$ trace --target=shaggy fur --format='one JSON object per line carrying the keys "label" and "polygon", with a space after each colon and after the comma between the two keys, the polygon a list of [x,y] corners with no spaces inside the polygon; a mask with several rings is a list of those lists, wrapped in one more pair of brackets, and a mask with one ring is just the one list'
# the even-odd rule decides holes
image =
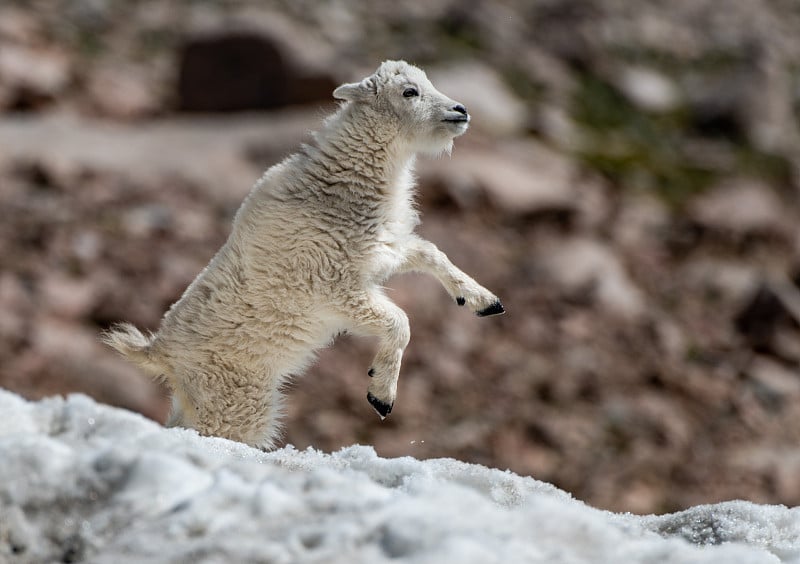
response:
{"label": "shaggy fur", "polygon": [[104,341],[151,374],[166,380],[173,393],[173,408],[168,424],[194,428],[204,434],[221,436],[264,448],[272,448],[278,436],[282,405],[281,386],[290,375],[302,372],[312,360],[314,351],[326,345],[341,331],[379,337],[379,348],[369,371],[368,399],[382,418],[390,412],[396,397],[401,358],[410,336],[407,315],[383,294],[381,284],[392,274],[418,270],[435,276],[459,305],[465,305],[481,316],[504,312],[497,297],[454,266],[436,246],[413,233],[419,221],[412,202],[414,155],[419,152],[434,154],[451,151],[452,140],[466,131],[469,119],[465,108],[436,90],[421,70],[402,61],[387,61],[361,82],[339,86],[333,96],[345,102],[300,151],[266,171],[239,209],[227,242],[165,315],[158,331],[147,337],[130,324],[119,325],[103,336]]}

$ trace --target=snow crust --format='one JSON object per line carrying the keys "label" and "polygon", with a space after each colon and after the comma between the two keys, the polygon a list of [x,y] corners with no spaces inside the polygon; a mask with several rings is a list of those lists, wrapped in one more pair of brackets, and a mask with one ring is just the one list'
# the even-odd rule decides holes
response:
{"label": "snow crust", "polygon": [[99,404],[81,395],[30,402],[0,389],[0,563],[68,562],[131,563],[149,562],[380,563],[707,563],[752,564],[800,561],[800,508],[760,505],[739,501],[703,506],[664,516],[621,515],[594,509],[549,484],[511,473],[450,460],[382,459],[368,446],[353,446],[332,454],[287,447],[268,454],[224,439],[201,437],[189,430],[166,429],[135,414]]}

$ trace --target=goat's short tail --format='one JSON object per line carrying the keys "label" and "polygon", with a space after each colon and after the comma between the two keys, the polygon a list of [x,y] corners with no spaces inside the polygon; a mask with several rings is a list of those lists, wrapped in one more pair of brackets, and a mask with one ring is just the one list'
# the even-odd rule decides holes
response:
{"label": "goat's short tail", "polygon": [[153,335],[145,335],[133,325],[128,323],[122,323],[116,325],[101,335],[101,341],[116,350],[130,361],[138,365],[147,372],[158,379],[165,379],[167,375],[165,367],[153,353],[152,347]]}

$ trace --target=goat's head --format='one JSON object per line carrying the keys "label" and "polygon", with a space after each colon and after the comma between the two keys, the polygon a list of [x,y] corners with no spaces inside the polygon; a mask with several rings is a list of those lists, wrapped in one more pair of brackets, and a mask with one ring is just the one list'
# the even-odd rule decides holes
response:
{"label": "goat's head", "polygon": [[408,143],[412,150],[435,154],[450,151],[453,139],[467,131],[470,118],[464,105],[444,95],[435,88],[422,70],[403,61],[385,61],[373,74],[356,83],[343,84],[333,92],[335,98],[361,105],[367,105],[386,120],[386,125],[395,127],[399,136]]}

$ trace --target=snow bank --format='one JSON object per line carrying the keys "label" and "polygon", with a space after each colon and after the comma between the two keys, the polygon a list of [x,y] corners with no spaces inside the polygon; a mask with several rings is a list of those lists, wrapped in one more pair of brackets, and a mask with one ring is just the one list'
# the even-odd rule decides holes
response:
{"label": "snow bank", "polygon": [[369,447],[354,446],[333,454],[285,448],[269,454],[223,439],[201,437],[189,430],[165,429],[137,415],[98,404],[81,395],[32,403],[0,390],[0,562],[133,562],[406,563],[575,563],[592,562],[649,563],[743,563],[800,562],[800,509],[735,502],[698,507],[673,515],[640,517],[595,510],[548,484],[514,474],[450,460],[382,459]]}

